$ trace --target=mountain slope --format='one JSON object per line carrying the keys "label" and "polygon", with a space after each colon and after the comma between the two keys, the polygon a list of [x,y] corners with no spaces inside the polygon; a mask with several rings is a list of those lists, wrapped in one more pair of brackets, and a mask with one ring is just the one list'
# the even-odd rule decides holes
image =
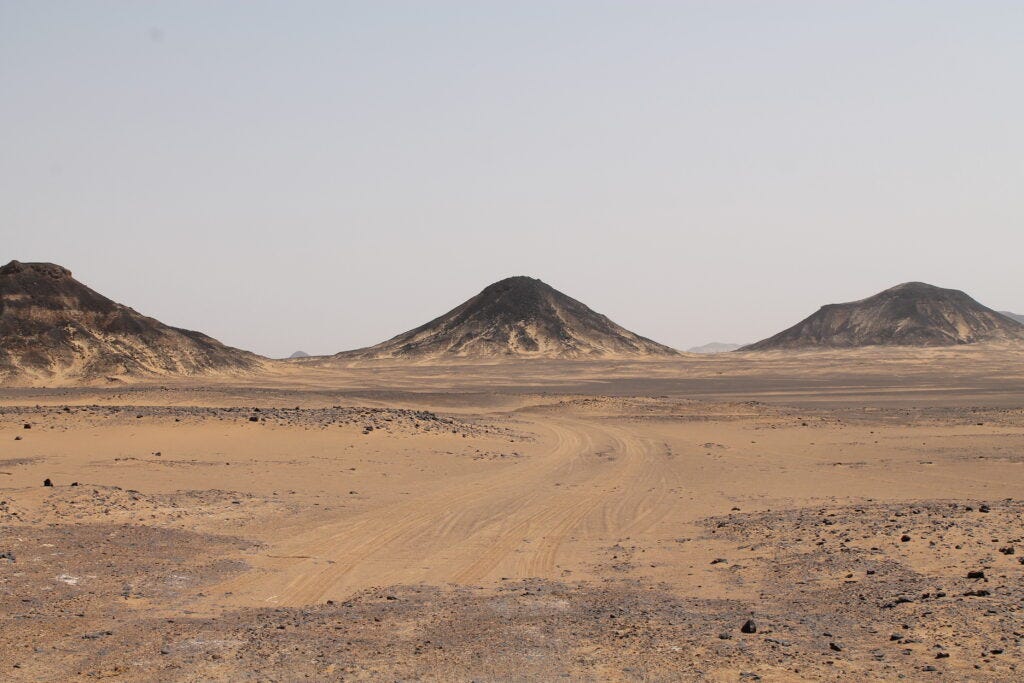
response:
{"label": "mountain slope", "polygon": [[1017,322],[1024,324],[1024,315],[1014,313],[1006,311],[1000,311],[1001,314]]}
{"label": "mountain slope", "polygon": [[517,276],[494,283],[475,296],[449,312],[417,328],[372,347],[336,354],[337,358],[390,358],[435,359],[464,357],[481,358],[531,357],[552,358],[584,358],[670,356],[678,354],[674,350],[628,331],[574,299],[533,278]]}
{"label": "mountain slope", "polygon": [[801,322],[774,336],[743,348],[743,350],[761,350],[822,347],[843,348],[880,345],[937,346],[1024,339],[1024,326],[982,305],[961,291],[941,288],[918,282],[902,284],[860,301],[827,305]]}
{"label": "mountain slope", "polygon": [[171,327],[106,298],[74,279],[70,271],[60,266],[47,263],[21,263],[13,261],[0,268],[0,380],[76,380],[85,381],[114,376],[185,375],[254,370],[262,365],[262,359],[254,354],[229,347],[201,333]]}

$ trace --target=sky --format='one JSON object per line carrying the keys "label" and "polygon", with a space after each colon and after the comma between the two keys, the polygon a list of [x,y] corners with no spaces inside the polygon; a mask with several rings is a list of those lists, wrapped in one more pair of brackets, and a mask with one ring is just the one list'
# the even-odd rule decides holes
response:
{"label": "sky", "polygon": [[681,349],[712,341],[751,342],[786,328],[826,303],[859,299],[900,282],[918,280],[963,290],[994,309],[1024,311],[1024,3],[1016,1],[641,1],[565,0],[171,1],[0,0],[0,260],[56,261],[99,292],[151,316],[263,354],[330,353],[375,343],[436,317],[500,278],[520,274],[538,277],[637,333]]}

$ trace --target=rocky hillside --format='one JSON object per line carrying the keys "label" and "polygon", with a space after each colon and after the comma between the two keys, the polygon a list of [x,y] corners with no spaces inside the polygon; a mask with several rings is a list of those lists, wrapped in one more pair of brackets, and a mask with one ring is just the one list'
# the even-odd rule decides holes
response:
{"label": "rocky hillside", "polygon": [[863,300],[825,306],[804,320],[772,337],[748,346],[742,350],[763,350],[818,347],[845,348],[879,345],[932,346],[967,344],[986,341],[1024,340],[1024,325],[982,305],[962,291],[941,288],[918,281],[899,285]]}
{"label": "rocky hillside", "polygon": [[389,358],[434,359],[467,357],[478,358],[594,358],[674,356],[675,350],[630,332],[578,301],[533,278],[519,276],[502,280],[487,287],[477,295],[445,314],[419,327],[372,347],[337,354],[336,358]]}
{"label": "rocky hillside", "polygon": [[49,263],[21,263],[13,261],[0,268],[0,382],[88,381],[133,376],[191,375],[227,372],[244,372],[260,368],[264,360],[251,353],[226,346],[202,333],[171,327],[105,297],[74,279],[68,269]]}

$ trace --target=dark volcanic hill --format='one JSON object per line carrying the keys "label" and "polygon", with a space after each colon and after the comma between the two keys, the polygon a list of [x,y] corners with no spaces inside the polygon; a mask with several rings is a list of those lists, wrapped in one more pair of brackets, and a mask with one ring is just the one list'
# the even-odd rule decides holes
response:
{"label": "dark volcanic hill", "polygon": [[823,306],[819,311],[792,327],[774,336],[746,347],[741,350],[766,350],[821,347],[844,348],[880,345],[935,346],[965,344],[987,341],[1024,340],[1024,326],[980,304],[962,291],[941,288],[918,282],[900,284],[864,300]]}
{"label": "dark volcanic hill", "polygon": [[519,276],[502,280],[487,287],[480,293],[454,309],[422,326],[372,347],[336,354],[341,358],[407,358],[412,359],[536,357],[545,358],[585,358],[671,356],[678,353],[672,349],[635,334],[537,279]]}
{"label": "dark volcanic hill", "polygon": [[1024,315],[1014,313],[1006,311],[1000,311],[1001,314],[1014,320],[1021,323],[1024,323]]}
{"label": "dark volcanic hill", "polygon": [[25,379],[30,381],[65,380],[87,381],[104,377],[160,375],[190,375],[226,371],[243,371],[261,367],[262,359],[254,354],[229,347],[201,333],[171,327],[106,298],[74,279],[70,271],[60,266],[47,263],[21,263],[13,261],[0,268],[0,380]]}

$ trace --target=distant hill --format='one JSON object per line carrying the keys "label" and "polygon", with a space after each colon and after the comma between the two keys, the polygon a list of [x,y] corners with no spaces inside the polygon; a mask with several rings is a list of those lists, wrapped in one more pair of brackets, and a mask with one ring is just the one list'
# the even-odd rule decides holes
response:
{"label": "distant hill", "polygon": [[686,351],[690,353],[707,354],[711,354],[729,352],[740,348],[743,345],[730,343],[711,342],[703,345],[690,348]]}
{"label": "distant hill", "polygon": [[487,287],[478,294],[445,314],[419,327],[372,347],[341,353],[334,357],[354,359],[375,358],[440,359],[447,358],[574,358],[665,357],[677,355],[675,350],[630,332],[576,300],[554,289],[540,280],[523,276],[501,280]]}
{"label": "distant hill", "polygon": [[1000,311],[1001,314],[1023,324],[1024,324],[1024,315],[1018,314],[1013,313],[1005,311]]}
{"label": "distant hill", "polygon": [[291,354],[288,358],[292,359],[299,358],[305,358],[310,357],[310,354],[300,350],[298,350]]}
{"label": "distant hill", "polygon": [[0,268],[0,381],[94,380],[106,377],[159,375],[193,375],[213,373],[250,371],[262,366],[263,360],[254,354],[229,347],[201,333],[171,327],[102,296],[73,278],[70,271],[56,264],[11,262]]}
{"label": "distant hill", "polygon": [[990,341],[1024,339],[1024,325],[987,308],[959,290],[945,289],[918,282],[902,284],[860,301],[822,306],[820,310],[792,327],[768,339],[747,346],[742,350],[764,350],[823,347],[828,348],[843,348],[880,345],[941,346]]}

